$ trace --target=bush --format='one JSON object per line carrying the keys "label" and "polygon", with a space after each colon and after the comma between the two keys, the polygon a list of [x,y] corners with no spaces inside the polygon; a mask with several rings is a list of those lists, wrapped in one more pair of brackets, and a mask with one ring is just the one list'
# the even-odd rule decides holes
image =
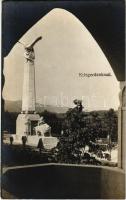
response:
{"label": "bush", "polygon": [[82,109],[83,107],[80,100],[78,100],[74,101],[74,102],[76,106],[75,108],[68,110],[67,114],[66,112],[66,117],[63,123],[62,128],[62,137],[59,138],[59,142],[56,149],[57,149],[53,156],[54,161],[58,162],[73,163],[86,163],[86,164],[94,162],[99,164],[101,163],[94,158],[91,158],[90,154],[86,153],[83,155],[81,155],[81,148],[85,148],[86,145],[88,145],[90,150],[90,152],[95,152],[97,148],[98,150],[98,145],[92,145],[95,141],[97,137],[97,128],[96,126],[97,124],[86,123],[85,120],[85,115],[83,111],[82,113]]}

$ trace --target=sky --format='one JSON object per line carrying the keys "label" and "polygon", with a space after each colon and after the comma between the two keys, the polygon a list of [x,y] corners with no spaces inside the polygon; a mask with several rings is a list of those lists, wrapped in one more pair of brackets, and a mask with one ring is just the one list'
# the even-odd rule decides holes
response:
{"label": "sky", "polygon": [[[52,105],[66,107],[73,107],[73,99],[82,99],[85,110],[106,110],[110,108],[117,109],[119,104],[118,93],[119,95],[119,84],[107,59],[93,37],[83,24],[72,14],[65,10],[56,8],[51,11],[41,19],[30,29],[25,34],[20,40],[23,44],[28,44],[39,36],[42,36],[42,40],[37,43],[34,48],[35,52],[35,72],[36,94],[36,102],[47,105]],[[14,101],[22,99],[23,73],[24,67],[24,50],[22,45],[17,42],[9,54],[4,60],[4,66],[5,84],[3,90],[3,98],[6,100],[12,100]],[[79,75],[79,73],[83,74],[98,73],[111,73],[111,76],[84,77]]]}

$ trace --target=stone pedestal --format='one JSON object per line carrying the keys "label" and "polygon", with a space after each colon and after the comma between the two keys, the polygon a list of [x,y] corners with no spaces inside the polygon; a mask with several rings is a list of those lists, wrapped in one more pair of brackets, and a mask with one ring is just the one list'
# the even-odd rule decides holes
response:
{"label": "stone pedestal", "polygon": [[19,114],[16,121],[16,139],[19,140],[23,137],[21,136],[24,136],[33,135],[34,133],[33,129],[36,125],[37,127],[38,122],[40,118],[39,114]]}

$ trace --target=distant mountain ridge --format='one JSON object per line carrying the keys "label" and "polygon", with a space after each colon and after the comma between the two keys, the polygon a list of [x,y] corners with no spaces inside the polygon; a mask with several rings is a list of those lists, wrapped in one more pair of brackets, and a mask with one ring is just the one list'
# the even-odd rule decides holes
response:
{"label": "distant mountain ridge", "polygon": [[[70,107],[61,107],[50,105],[45,105],[38,103],[36,105],[36,111],[39,113],[43,112],[45,110],[49,111],[47,112],[59,113],[63,113],[63,114],[67,112],[69,108]],[[20,113],[21,111],[21,104],[22,104],[21,100],[16,101],[12,101],[6,100],[5,103],[4,110],[10,112],[15,112]],[[93,110],[94,113],[95,112],[99,112],[100,115],[102,115],[106,112],[108,111],[106,110]],[[92,111],[89,111],[83,110],[87,113],[92,112]],[[116,114],[118,113],[117,109],[116,111],[115,109]]]}
{"label": "distant mountain ridge", "polygon": [[[36,111],[39,112],[39,113],[44,111],[45,110],[50,111],[48,112],[62,113],[66,113],[66,111],[70,108],[66,107],[61,107],[50,105],[45,105],[38,103],[36,103]],[[21,112],[21,106],[22,102],[21,100],[15,101],[11,101],[7,100],[6,99],[5,104],[4,110],[10,112]]]}

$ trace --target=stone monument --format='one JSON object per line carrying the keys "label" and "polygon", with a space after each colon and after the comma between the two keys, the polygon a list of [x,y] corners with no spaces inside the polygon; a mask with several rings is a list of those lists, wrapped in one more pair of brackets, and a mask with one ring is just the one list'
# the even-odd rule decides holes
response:
{"label": "stone monument", "polygon": [[[35,59],[34,46],[38,41],[42,39],[42,37],[39,37],[29,45],[26,46],[24,45],[23,44],[25,52],[24,55],[25,59],[24,68],[24,75],[23,86],[22,105],[22,109],[21,114],[18,115],[16,122],[16,139],[19,140],[24,136],[33,135],[34,133],[34,127],[37,126],[38,122],[40,118],[39,114],[36,113],[36,106],[35,108],[36,102],[35,81],[35,65],[34,61]],[[20,43],[22,44],[23,43],[19,42]]]}

